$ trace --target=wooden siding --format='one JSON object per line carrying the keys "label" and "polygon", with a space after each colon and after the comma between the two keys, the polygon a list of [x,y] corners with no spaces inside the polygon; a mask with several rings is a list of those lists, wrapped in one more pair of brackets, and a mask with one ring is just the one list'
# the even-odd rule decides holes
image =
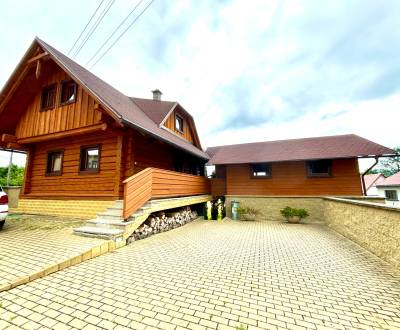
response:
{"label": "wooden siding", "polygon": [[317,196],[339,196],[362,195],[360,176],[358,170],[358,164],[356,159],[340,159],[332,161],[332,177],[314,178],[307,177],[306,164],[304,161],[285,162],[272,163],[272,178],[250,178],[250,164],[231,165],[227,165],[227,195],[258,195]]}
{"label": "wooden siding", "polygon": [[[185,139],[191,143],[194,144],[194,138],[191,126],[186,116],[183,114],[174,110],[167,119],[164,123],[164,126]],[[175,129],[175,118],[176,112],[183,120],[183,133]]]}
{"label": "wooden siding", "polygon": [[[22,115],[16,127],[16,133],[17,139],[42,135],[51,133],[60,132],[92,125],[100,122],[103,114],[95,108],[95,100],[90,96],[79,86],[77,86],[77,97],[75,103],[60,106],[60,99],[61,81],[70,79],[68,75],[58,67],[55,67],[49,63],[46,68],[52,72],[44,75],[34,88],[36,89],[36,93],[28,104],[25,111]],[[49,85],[55,83],[57,84],[56,105],[52,110],[40,111],[41,105],[41,93],[42,87]]]}
{"label": "wooden siding", "polygon": [[133,151],[131,154],[133,158],[134,169],[134,173],[138,173],[148,167],[155,167],[170,170],[174,170],[173,157],[173,150],[170,146],[155,139],[154,138],[146,137],[139,133],[135,132],[133,134]]}
{"label": "wooden siding", "polygon": [[227,192],[226,187],[226,179],[218,178],[212,178],[211,181],[211,194],[215,197],[222,196],[226,195]]}
{"label": "wooden siding", "polygon": [[[36,144],[33,151],[30,155],[28,165],[29,171],[27,172],[29,177],[25,185],[24,198],[35,197],[100,197],[105,199],[110,198],[118,199],[118,195],[119,185],[121,184],[119,167],[122,165],[118,159],[119,149],[121,141],[117,134],[107,132],[103,132],[95,134],[84,135],[69,139],[54,140]],[[80,150],[81,146],[99,144],[101,145],[100,164],[100,169],[98,173],[79,173]],[[46,176],[47,152],[56,149],[63,149],[64,153],[63,158],[62,174],[59,176]]]}
{"label": "wooden siding", "polygon": [[124,218],[127,218],[152,198],[178,197],[195,195],[208,194],[210,193],[210,182],[208,178],[188,174],[154,168],[146,168],[146,169],[125,180],[124,183],[124,209],[123,214]]}

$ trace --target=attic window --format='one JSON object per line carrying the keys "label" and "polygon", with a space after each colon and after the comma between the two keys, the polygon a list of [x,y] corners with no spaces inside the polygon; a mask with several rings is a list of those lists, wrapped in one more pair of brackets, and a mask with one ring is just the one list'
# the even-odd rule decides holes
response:
{"label": "attic window", "polygon": [[332,164],[331,160],[318,160],[314,161],[308,161],[307,166],[308,176],[313,177],[327,177],[331,176],[331,172]]}
{"label": "attic window", "polygon": [[42,89],[41,100],[41,110],[47,110],[53,108],[55,105],[56,88],[57,86],[56,84],[52,84],[52,85],[47,86]]}
{"label": "attic window", "polygon": [[75,82],[73,81],[63,81],[61,84],[61,96],[60,101],[61,105],[65,105],[67,104],[74,103],[76,100],[76,96],[77,86]]}
{"label": "attic window", "polygon": [[182,117],[177,114],[175,116],[175,129],[180,132],[183,133],[183,128],[184,122]]}

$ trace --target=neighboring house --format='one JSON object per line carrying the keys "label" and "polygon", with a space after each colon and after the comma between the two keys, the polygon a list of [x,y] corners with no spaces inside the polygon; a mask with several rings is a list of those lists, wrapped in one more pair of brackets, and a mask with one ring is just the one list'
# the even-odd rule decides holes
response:
{"label": "neighboring house", "polygon": [[[215,165],[215,179],[213,179],[212,190],[214,195],[226,195],[228,203],[232,199],[252,204],[255,197],[259,205],[266,204],[264,209],[268,210],[268,204],[278,205],[283,207],[290,203],[294,205],[293,197],[350,196],[362,196],[362,185],[358,165],[358,158],[379,156],[396,153],[390,149],[355,135],[341,135],[335,136],[262,142],[212,147],[205,151],[211,156],[208,165]],[[301,205],[298,198],[299,207],[310,200],[303,200]],[[290,196],[291,200],[281,198]]]}
{"label": "neighboring house", "polygon": [[400,207],[400,201],[399,203],[400,193],[400,172],[386,178],[382,181],[377,184],[376,186],[378,191],[378,195],[386,198],[386,204],[398,207]]}
{"label": "neighboring house", "polygon": [[366,193],[365,195],[370,196],[378,196],[378,190],[376,186],[378,184],[384,180],[385,180],[385,176],[383,174],[379,173],[375,174],[369,174],[364,176],[365,183]]}
{"label": "neighboring house", "polygon": [[[179,103],[161,101],[161,91],[153,90],[153,99],[130,98],[118,91],[40,39],[36,38],[7,82],[0,94],[0,147],[28,151],[24,184],[21,194],[21,201],[43,201],[40,207],[45,208],[47,200],[93,200],[92,206],[101,205],[96,201],[113,201],[123,199],[125,219],[150,197],[173,197],[207,194],[209,190],[209,182],[204,176],[204,165],[209,157],[202,149],[193,118]],[[154,167],[165,170],[137,179],[137,188],[126,191],[124,180],[145,169]]]}

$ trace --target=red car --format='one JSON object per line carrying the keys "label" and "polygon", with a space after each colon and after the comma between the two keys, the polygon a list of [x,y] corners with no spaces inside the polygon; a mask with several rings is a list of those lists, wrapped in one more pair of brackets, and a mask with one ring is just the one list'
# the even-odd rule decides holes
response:
{"label": "red car", "polygon": [[2,187],[0,185],[0,229],[4,226],[5,220],[8,214],[8,198],[7,194],[3,191]]}

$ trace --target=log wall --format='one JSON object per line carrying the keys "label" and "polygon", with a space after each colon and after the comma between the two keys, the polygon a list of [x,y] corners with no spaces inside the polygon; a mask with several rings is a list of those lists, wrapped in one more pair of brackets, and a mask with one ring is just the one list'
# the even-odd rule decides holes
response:
{"label": "log wall", "polygon": [[250,164],[227,165],[227,180],[226,185],[227,191],[227,195],[261,195],[272,196],[276,195],[295,196],[341,196],[362,195],[361,183],[358,168],[357,159],[338,159],[332,161],[332,177],[307,177],[306,163],[302,161],[284,162],[272,163],[272,178],[250,178]]}
{"label": "log wall", "polygon": [[[35,144],[28,160],[27,174],[27,178],[23,194],[24,198],[34,197],[53,198],[94,197],[116,199],[119,197],[119,187],[121,183],[120,172],[118,169],[122,165],[118,159],[118,145],[120,139],[115,133],[107,132],[100,132],[95,134],[78,136],[68,139],[52,140],[48,142],[39,143]],[[98,173],[80,173],[80,150],[81,146],[89,145],[100,144],[100,169]],[[51,150],[60,150],[61,148],[64,152],[63,159],[62,174],[55,176],[46,176],[47,153]]]}
{"label": "log wall", "polygon": [[[36,82],[36,86],[31,86],[31,88],[36,88],[37,91],[27,106],[26,111],[22,114],[16,127],[16,135],[18,139],[23,138],[36,136],[69,130],[92,125],[100,122],[102,117],[101,111],[95,108],[95,100],[90,96],[79,86],[77,86],[77,93],[76,102],[61,106],[60,99],[61,81],[66,80],[70,80],[70,77],[61,69],[49,63],[47,69],[52,73],[43,74],[42,78]],[[43,111],[41,111],[41,88],[55,83],[57,84],[56,105],[54,108]]]}

